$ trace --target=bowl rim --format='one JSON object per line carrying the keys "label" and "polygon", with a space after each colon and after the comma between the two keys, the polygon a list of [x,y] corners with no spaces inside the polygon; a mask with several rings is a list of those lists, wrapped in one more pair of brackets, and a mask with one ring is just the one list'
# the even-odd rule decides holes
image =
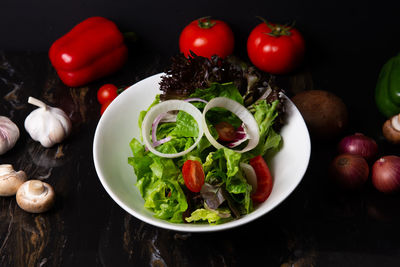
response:
{"label": "bowl rim", "polygon": [[[212,232],[226,230],[246,224],[259,218],[265,215],[278,206],[296,189],[303,178],[308,168],[311,154],[311,142],[309,133],[304,121],[302,118],[307,134],[307,147],[308,149],[304,155],[307,157],[306,162],[303,167],[299,172],[301,175],[291,187],[288,191],[285,192],[286,195],[278,200],[274,206],[262,212],[256,213],[254,211],[236,220],[221,224],[216,225],[204,224],[196,224],[174,223],[159,219],[155,217],[150,218],[144,215],[130,207],[116,195],[110,187],[103,173],[99,158],[99,153],[98,149],[101,135],[102,135],[101,130],[107,122],[108,114],[107,110],[111,109],[118,104],[118,100],[128,93],[128,88],[137,87],[151,79],[159,80],[164,73],[158,73],[143,79],[131,85],[114,100],[105,111],[98,122],[95,132],[93,142],[93,159],[96,172],[99,179],[102,185],[106,191],[117,204],[127,212],[140,220],[149,224],[160,228],[182,232]],[[296,111],[300,113],[296,106],[291,102],[289,98],[285,96],[291,103]]]}

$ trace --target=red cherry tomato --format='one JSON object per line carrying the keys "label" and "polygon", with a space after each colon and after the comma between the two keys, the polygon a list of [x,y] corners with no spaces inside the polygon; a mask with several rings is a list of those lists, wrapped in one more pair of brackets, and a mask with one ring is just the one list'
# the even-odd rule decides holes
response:
{"label": "red cherry tomato", "polygon": [[271,24],[267,22],[264,22],[255,27],[249,35],[247,43],[247,49],[248,55],[252,63],[258,68],[263,71],[275,74],[283,74],[291,72],[300,64],[304,56],[305,48],[304,40],[299,31],[293,28],[276,24]]}
{"label": "red cherry tomato", "polygon": [[183,178],[186,186],[190,191],[195,192],[200,192],[201,189],[204,183],[205,176],[204,173],[201,163],[195,160],[187,160],[183,165],[182,170]]}
{"label": "red cherry tomato", "polygon": [[253,201],[259,203],[261,203],[265,201],[269,196],[272,190],[273,184],[272,177],[270,173],[269,169],[265,161],[262,156],[258,156],[256,157],[251,159],[249,163],[253,168],[256,174],[257,178],[257,189],[255,193],[251,196]]}
{"label": "red cherry tomato", "polygon": [[107,107],[111,104],[112,100],[110,101],[108,101],[102,104],[101,107],[101,111],[100,109],[101,116],[103,114]]}
{"label": "red cherry tomato", "polygon": [[97,98],[99,103],[102,104],[113,100],[117,97],[118,93],[118,89],[115,85],[111,84],[106,84],[102,86],[101,86],[98,91],[97,94]]}
{"label": "red cherry tomato", "polygon": [[180,35],[179,44],[180,50],[187,58],[190,54],[190,51],[194,52],[196,55],[211,58],[214,54],[224,58],[232,53],[234,48],[234,36],[232,31],[229,26],[225,22],[208,18],[202,18],[192,22],[184,28]]}
{"label": "red cherry tomato", "polygon": [[230,124],[226,122],[221,122],[215,125],[215,130],[216,128],[219,138],[217,138],[221,141],[228,142],[234,141],[236,136],[236,131],[234,127]]}

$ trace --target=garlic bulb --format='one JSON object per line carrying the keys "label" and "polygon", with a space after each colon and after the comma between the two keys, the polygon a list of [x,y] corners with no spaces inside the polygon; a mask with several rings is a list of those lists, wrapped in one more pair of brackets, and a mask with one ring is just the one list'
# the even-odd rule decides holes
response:
{"label": "garlic bulb", "polygon": [[58,108],[52,107],[47,105],[41,101],[29,96],[28,103],[35,105],[39,107],[30,113],[25,120],[25,129],[30,135],[32,139],[41,143],[41,145],[47,148],[52,147],[54,144],[62,142],[71,132],[71,122],[69,118],[64,111]]}
{"label": "garlic bulb", "polygon": [[17,141],[20,135],[19,129],[18,128],[16,124],[12,122],[9,118],[2,116],[0,116],[0,155],[4,154],[5,153],[12,148],[13,148]]}

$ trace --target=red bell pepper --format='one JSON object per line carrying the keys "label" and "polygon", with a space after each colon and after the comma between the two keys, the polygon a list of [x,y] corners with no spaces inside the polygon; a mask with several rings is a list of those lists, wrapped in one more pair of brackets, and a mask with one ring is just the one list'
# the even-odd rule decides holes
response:
{"label": "red bell pepper", "polygon": [[61,80],[68,86],[74,87],[81,86],[100,78],[108,75],[120,69],[127,59],[128,49],[124,42],[124,37],[115,24],[111,21],[102,17],[92,17],[83,21],[77,25],[69,32],[54,42],[49,51],[49,57]]}

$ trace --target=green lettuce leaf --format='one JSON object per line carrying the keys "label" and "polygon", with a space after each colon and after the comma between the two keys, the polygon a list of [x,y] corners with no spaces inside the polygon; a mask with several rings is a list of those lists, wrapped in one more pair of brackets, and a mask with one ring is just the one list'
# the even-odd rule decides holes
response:
{"label": "green lettuce leaf", "polygon": [[[140,192],[145,202],[144,206],[154,212],[154,216],[158,218],[167,220],[171,222],[183,222],[182,215],[188,206],[186,197],[181,187],[183,180],[180,169],[175,163],[173,159],[159,157],[150,152],[145,150],[144,146],[140,144],[138,140],[134,138],[130,143],[133,156],[128,158],[128,163],[133,166],[134,171],[137,177],[137,181],[136,185]],[[171,153],[175,148],[172,144],[164,143],[161,148],[165,153]]]}
{"label": "green lettuce leaf", "polygon": [[187,209],[188,205],[184,194],[180,186],[177,181],[155,179],[152,183],[149,184],[145,193],[143,197],[145,201],[144,207],[148,208],[154,211],[155,217],[177,223],[183,221],[182,216],[183,212]]}
{"label": "green lettuce leaf", "polygon": [[189,114],[183,111],[179,111],[176,118],[176,123],[174,128],[171,132],[170,135],[176,137],[191,137],[196,138],[198,135],[199,130],[198,125],[195,119]]}
{"label": "green lettuce leaf", "polygon": [[206,221],[211,224],[216,224],[222,221],[226,221],[226,218],[222,218],[219,214],[222,213],[226,214],[230,214],[229,210],[225,209],[212,210],[208,209],[200,208],[192,212],[190,217],[185,218],[186,221],[190,223],[190,222],[201,221]]}
{"label": "green lettuce leaf", "polygon": [[281,148],[282,143],[282,139],[280,135],[274,131],[272,127],[275,119],[278,115],[277,107],[279,103],[278,99],[270,104],[268,104],[265,99],[253,105],[253,114],[256,121],[259,126],[259,131],[260,135],[259,144],[252,150],[248,152],[244,153],[243,158],[245,162],[252,158],[258,155],[262,155],[266,158],[268,155],[277,151]]}
{"label": "green lettuce leaf", "polygon": [[227,191],[239,206],[242,213],[249,213],[252,208],[252,204],[250,194],[252,188],[244,177],[239,167],[239,164],[241,160],[241,154],[230,149],[223,148],[209,154],[203,166],[204,170],[207,174],[205,179],[207,183],[213,184],[224,183]]}
{"label": "green lettuce leaf", "polygon": [[192,94],[189,96],[192,98],[200,98],[204,100],[209,101],[214,98],[217,97],[226,97],[234,100],[238,102],[243,105],[243,98],[236,86],[231,82],[229,83],[222,83],[224,84],[216,83],[212,83],[210,87],[206,89],[197,90]]}

